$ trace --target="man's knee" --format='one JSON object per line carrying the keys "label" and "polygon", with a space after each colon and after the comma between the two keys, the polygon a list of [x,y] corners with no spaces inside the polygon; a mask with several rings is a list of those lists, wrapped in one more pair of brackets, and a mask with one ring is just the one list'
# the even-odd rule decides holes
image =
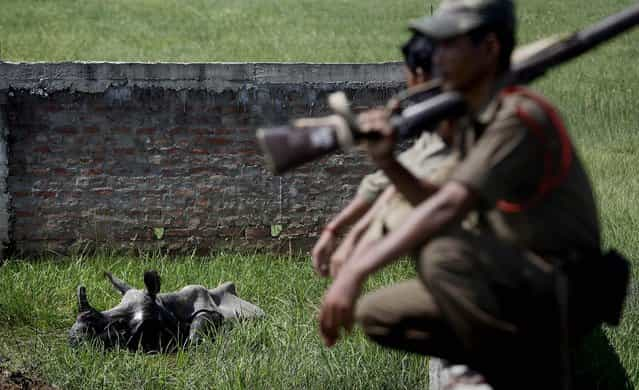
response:
{"label": "man's knee", "polygon": [[401,324],[398,318],[383,308],[389,303],[384,299],[383,295],[372,293],[360,299],[356,308],[356,319],[366,336],[371,340],[379,345],[384,347],[404,349],[405,339],[402,335]]}
{"label": "man's knee", "polygon": [[359,299],[356,306],[355,315],[356,320],[360,325],[367,336],[377,336],[385,334],[388,332],[389,324],[387,323],[387,319],[380,311],[380,297],[374,293],[366,295]]}
{"label": "man's knee", "polygon": [[434,239],[421,250],[417,266],[417,270],[420,277],[425,284],[431,288],[437,285],[437,281],[441,280],[443,275],[453,273],[467,273],[471,265],[469,259],[472,254],[468,242],[461,237],[453,236],[446,236]]}

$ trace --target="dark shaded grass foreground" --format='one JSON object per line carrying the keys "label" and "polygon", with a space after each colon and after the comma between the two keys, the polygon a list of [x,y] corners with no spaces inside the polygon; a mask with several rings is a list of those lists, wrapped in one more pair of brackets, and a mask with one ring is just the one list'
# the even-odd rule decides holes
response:
{"label": "dark shaded grass foreground", "polygon": [[[160,257],[136,259],[104,255],[89,259],[75,258],[64,261],[44,261],[36,263],[12,261],[0,267],[0,355],[10,358],[9,364],[13,368],[29,371],[62,388],[256,388],[317,388],[404,389],[427,388],[427,360],[421,357],[383,350],[367,342],[359,330],[337,348],[329,350],[323,347],[317,334],[316,314],[319,300],[327,284],[312,274],[308,260],[282,259],[262,255],[246,256],[224,254],[208,258],[186,258],[175,260]],[[196,347],[169,355],[147,355],[120,350],[104,351],[98,346],[86,345],[74,351],[67,346],[66,333],[76,317],[75,287],[80,283],[85,283],[92,304],[101,310],[111,307],[119,301],[119,296],[101,276],[102,270],[109,270],[135,286],[142,287],[142,272],[150,268],[158,269],[163,279],[163,291],[178,289],[187,284],[196,283],[212,286],[231,280],[237,282],[238,294],[263,308],[269,317],[260,321],[226,325],[217,331],[214,340],[208,340]],[[371,281],[370,286],[384,285],[412,274],[411,265],[407,261],[388,270]]]}
{"label": "dark shaded grass foreground", "polygon": [[[382,349],[366,341],[359,329],[336,349],[323,348],[317,334],[317,305],[328,282],[314,276],[306,259],[253,255],[221,254],[215,257],[170,259],[156,256],[139,259],[105,255],[87,259],[78,257],[60,261],[11,261],[0,267],[0,355],[10,359],[4,366],[30,372],[62,388],[189,388],[243,389],[247,388],[370,389],[425,389],[427,385],[427,359]],[[119,302],[119,296],[101,276],[103,270],[110,270],[135,286],[142,287],[142,272],[151,268],[158,269],[163,277],[163,291],[175,290],[193,282],[212,286],[231,280],[237,283],[239,295],[257,304],[267,312],[268,318],[256,322],[228,323],[216,331],[214,337],[194,348],[167,355],[148,355],[121,350],[105,351],[98,345],[85,345],[72,351],[67,345],[66,333],[76,316],[75,287],[80,283],[86,284],[92,304],[102,310]],[[620,329],[595,332],[578,360],[582,388],[610,389],[632,389],[639,381],[637,366],[638,347],[635,334],[639,309],[635,290],[628,302],[624,321]],[[377,275],[369,282],[368,288],[377,288],[414,275],[411,261],[404,261]]]}

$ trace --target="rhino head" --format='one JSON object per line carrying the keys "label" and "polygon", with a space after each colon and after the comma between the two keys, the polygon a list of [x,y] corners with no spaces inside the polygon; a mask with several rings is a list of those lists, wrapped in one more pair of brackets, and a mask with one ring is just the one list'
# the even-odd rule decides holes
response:
{"label": "rhino head", "polygon": [[99,311],[91,306],[84,285],[77,288],[78,314],[76,321],[69,332],[69,340],[72,347],[83,341],[96,340],[100,342],[107,348],[118,346],[125,347],[133,350],[140,348],[147,352],[159,351],[176,346],[180,341],[180,324],[172,313],[163,306],[157,295],[160,290],[161,281],[157,271],[147,271],[144,275],[145,290],[134,289],[124,282],[107,272],[105,276],[122,296],[121,302],[111,310]]}

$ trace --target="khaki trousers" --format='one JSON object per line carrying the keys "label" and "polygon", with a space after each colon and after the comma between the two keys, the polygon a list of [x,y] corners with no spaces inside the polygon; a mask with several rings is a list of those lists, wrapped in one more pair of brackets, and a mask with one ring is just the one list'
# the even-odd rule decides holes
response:
{"label": "khaki trousers", "polygon": [[490,235],[459,230],[451,234],[432,239],[421,251],[416,260],[418,279],[406,281],[371,293],[361,298],[356,309],[356,317],[367,336],[383,346],[438,357],[469,365],[484,374],[495,388],[515,389],[532,388],[557,389],[560,375],[560,321],[556,303],[553,267],[536,255],[499,241]]}

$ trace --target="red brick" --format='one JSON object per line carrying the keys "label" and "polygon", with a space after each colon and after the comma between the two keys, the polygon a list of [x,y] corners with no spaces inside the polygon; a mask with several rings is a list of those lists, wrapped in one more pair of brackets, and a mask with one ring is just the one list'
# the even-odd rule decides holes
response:
{"label": "red brick", "polygon": [[162,147],[164,148],[160,148],[160,151],[167,154],[175,154],[179,152],[179,149],[175,147]]}
{"label": "red brick", "polygon": [[108,187],[99,187],[91,190],[91,192],[92,192],[98,195],[112,195],[113,193],[113,189]]}
{"label": "red brick", "polygon": [[163,211],[161,208],[148,208],[148,207],[142,211],[144,211],[144,216],[149,219],[153,219],[158,220],[162,217]]}
{"label": "red brick", "polygon": [[81,170],[81,174],[84,176],[96,176],[104,174],[104,172],[102,168],[86,168],[88,169],[83,169]]}
{"label": "red brick", "polygon": [[183,172],[181,170],[177,169],[164,168],[161,170],[161,174],[162,176],[173,177],[183,176]]}
{"label": "red brick", "polygon": [[221,107],[221,113],[224,114],[232,114],[241,112],[240,108],[236,105],[232,105],[234,106],[227,106]]}
{"label": "red brick", "polygon": [[194,231],[190,229],[168,228],[166,229],[165,230],[164,237],[177,237],[181,238],[186,237],[193,235]]}
{"label": "red brick", "polygon": [[227,139],[223,138],[215,137],[217,138],[210,138],[206,141],[210,144],[215,145],[226,145],[230,143],[231,141]]}
{"label": "red brick", "polygon": [[210,168],[206,167],[193,167],[189,169],[189,174],[192,175],[207,173],[210,171]]}
{"label": "red brick", "polygon": [[88,127],[84,127],[84,132],[90,134],[95,134],[99,132],[99,128],[98,127],[90,126],[86,126]]}
{"label": "red brick", "polygon": [[44,146],[40,146],[33,149],[33,152],[38,153],[43,153],[47,154],[52,152],[51,151],[49,147],[45,145]]}
{"label": "red brick", "polygon": [[177,189],[174,191],[174,195],[177,197],[193,197],[194,195],[194,191],[190,189]]}
{"label": "red brick", "polygon": [[191,152],[193,154],[203,154],[201,155],[209,154],[208,150],[197,148],[196,149],[192,149]]}
{"label": "red brick", "polygon": [[218,188],[206,187],[202,187],[199,189],[199,193],[202,194],[207,194],[216,193],[220,190]]}
{"label": "red brick", "polygon": [[245,147],[256,148],[258,147],[258,143],[255,137],[253,135],[252,138],[246,139],[237,142],[235,143],[239,146],[237,147]]}
{"label": "red brick", "polygon": [[28,170],[28,173],[34,176],[49,176],[50,174],[50,169],[48,168],[32,168]]}
{"label": "red brick", "polygon": [[46,104],[45,108],[47,112],[58,112],[63,110],[63,108],[61,105],[50,102]]}
{"label": "red brick", "polygon": [[230,128],[219,128],[214,130],[214,133],[220,135],[227,135],[234,134],[235,132],[235,130]]}
{"label": "red brick", "polygon": [[136,131],[137,134],[153,134],[157,132],[157,129],[155,128],[138,128]]}
{"label": "red brick", "polygon": [[63,134],[67,134],[68,135],[73,134],[77,134],[77,129],[76,129],[72,127],[61,127],[56,129],[56,132]]}
{"label": "red brick", "polygon": [[270,237],[270,229],[258,227],[249,227],[245,229],[245,237],[248,239],[260,239]]}
{"label": "red brick", "polygon": [[348,172],[348,168],[344,166],[333,166],[331,167],[324,168],[326,169],[324,170],[330,174],[337,175],[342,175],[347,173]]}
{"label": "red brick", "polygon": [[51,191],[34,191],[33,194],[38,197],[43,198],[52,198],[56,197],[56,194],[58,193]]}
{"label": "red brick", "polygon": [[169,134],[173,135],[181,133],[183,133],[187,132],[187,129],[182,127],[177,127],[169,130]]}
{"label": "red brick", "polygon": [[112,132],[117,133],[123,134],[127,134],[131,132],[130,128],[124,127],[116,127],[112,129]]}
{"label": "red brick", "polygon": [[134,148],[114,148],[113,151],[114,155],[133,155],[136,153],[136,149]]}
{"label": "red brick", "polygon": [[240,228],[219,228],[221,229],[216,229],[216,232],[218,236],[223,237],[239,237],[243,235],[244,235],[244,231]]}
{"label": "red brick", "polygon": [[189,157],[191,157],[191,165],[200,166],[205,165],[209,165],[209,157],[208,159],[209,154],[208,153],[206,154],[193,154]]}
{"label": "red brick", "polygon": [[83,192],[79,191],[63,191],[59,192],[60,196],[64,197],[65,200],[77,199],[81,199],[83,195]]}
{"label": "red brick", "polygon": [[27,191],[17,191],[11,193],[12,196],[17,198],[28,197],[32,195],[32,193]]}
{"label": "red brick", "polygon": [[104,208],[99,208],[101,209],[96,209],[93,211],[94,215],[99,216],[112,216],[114,215],[114,211],[112,209]]}
{"label": "red brick", "polygon": [[53,168],[53,174],[57,176],[66,176],[70,175],[69,171],[65,168]]}
{"label": "red brick", "polygon": [[83,164],[92,164],[90,165],[98,164],[102,164],[104,161],[104,157],[99,157],[95,154],[92,156],[83,156],[79,158],[79,162]]}
{"label": "red brick", "polygon": [[195,203],[196,207],[203,208],[207,208],[210,206],[210,202],[208,199],[204,198],[198,198]]}

